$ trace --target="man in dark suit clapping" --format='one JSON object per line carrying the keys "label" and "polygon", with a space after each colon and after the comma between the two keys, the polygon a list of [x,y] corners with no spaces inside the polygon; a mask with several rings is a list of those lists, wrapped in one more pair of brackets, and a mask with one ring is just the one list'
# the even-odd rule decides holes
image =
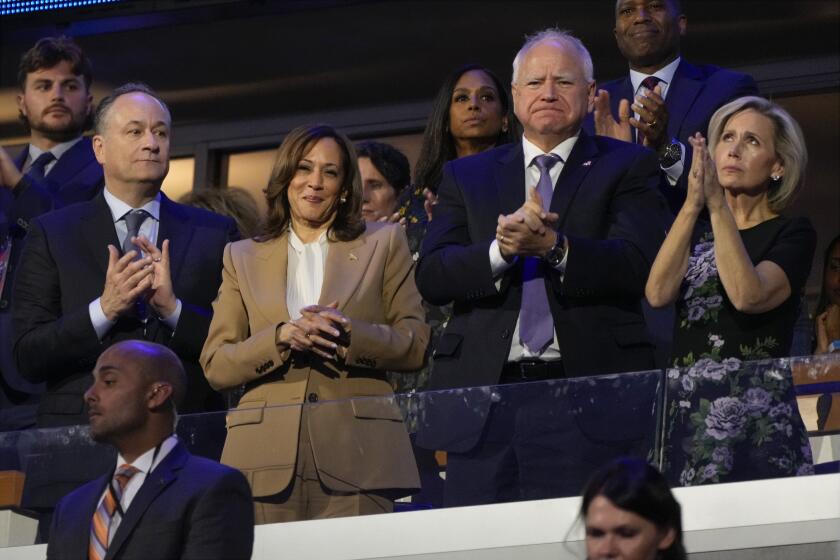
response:
{"label": "man in dark suit clapping", "polygon": [[225,244],[237,236],[234,221],[206,211],[177,204],[159,192],[168,170],[171,119],[168,108],[154,92],[142,84],[125,84],[103,100],[96,111],[94,153],[104,169],[106,189],[92,200],[33,219],[15,283],[13,312],[15,332],[14,352],[20,372],[33,382],[46,381],[47,389],[38,412],[38,425],[45,427],[87,422],[82,395],[90,384],[92,367],[102,350],[123,339],[142,339],[161,343],[171,348],[182,359],[189,378],[183,412],[199,412],[221,408],[221,397],[210,389],[197,362],[209,326],[211,306],[221,280],[222,255]]}
{"label": "man in dark suit clapping", "polygon": [[[438,191],[439,197],[421,252],[416,275],[419,290],[426,300],[437,305],[454,301],[454,313],[437,345],[430,389],[438,389],[516,383],[653,368],[653,350],[647,338],[639,304],[650,266],[664,236],[667,212],[657,188],[658,170],[654,153],[639,146],[585,133],[580,127],[596,95],[591,59],[582,42],[565,32],[550,29],[530,37],[514,59],[512,89],[515,112],[525,131],[521,141],[447,163]],[[504,395],[497,399],[489,397],[479,402],[467,402],[461,415],[451,418],[466,400],[457,394],[451,406],[429,407],[418,440],[423,447],[448,450],[446,501],[450,506],[576,494],[582,483],[559,466],[562,458],[574,453],[574,439],[557,439],[533,407],[512,407]],[[561,402],[554,400],[545,409],[551,415]],[[556,456],[547,449],[562,449]]]}

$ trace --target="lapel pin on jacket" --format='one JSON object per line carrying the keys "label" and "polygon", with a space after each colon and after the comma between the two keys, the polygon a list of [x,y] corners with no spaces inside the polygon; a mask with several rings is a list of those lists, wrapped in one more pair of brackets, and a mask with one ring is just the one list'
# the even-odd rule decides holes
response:
{"label": "lapel pin on jacket", "polygon": [[584,166],[591,166],[592,162],[591,160],[587,160],[581,165]]}

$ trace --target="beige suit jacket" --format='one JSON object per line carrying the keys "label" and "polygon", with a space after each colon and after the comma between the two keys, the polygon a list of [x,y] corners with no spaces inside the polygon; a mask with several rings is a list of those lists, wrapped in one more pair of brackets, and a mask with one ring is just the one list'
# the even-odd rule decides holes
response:
{"label": "beige suit jacket", "polygon": [[[288,488],[295,471],[299,430],[308,430],[319,475],[326,486],[339,491],[381,490],[404,495],[419,487],[418,472],[400,411],[395,403],[383,370],[411,371],[422,367],[430,335],[414,279],[413,264],[402,227],[369,223],[365,232],[353,242],[330,242],[319,304],[335,302],[352,323],[351,340],[344,363],[323,360],[310,353],[280,352],[274,340],[279,325],[290,320],[286,302],[288,234],[262,244],[249,239],[230,244],[225,249],[222,286],[213,305],[214,314],[200,360],[210,384],[219,391],[246,384],[246,391],[237,408],[227,415],[228,434],[221,461],[241,470],[249,480],[255,497],[274,495]],[[301,425],[301,404],[308,403],[308,423]]]}

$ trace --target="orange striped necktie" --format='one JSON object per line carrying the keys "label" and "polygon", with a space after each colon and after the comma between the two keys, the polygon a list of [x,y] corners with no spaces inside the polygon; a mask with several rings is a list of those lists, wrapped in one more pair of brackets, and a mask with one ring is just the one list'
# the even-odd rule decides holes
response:
{"label": "orange striped necktie", "polygon": [[91,527],[88,560],[103,560],[107,552],[110,523],[120,501],[124,490],[129,481],[139,470],[132,465],[124,464],[118,468],[103,498],[94,514]]}

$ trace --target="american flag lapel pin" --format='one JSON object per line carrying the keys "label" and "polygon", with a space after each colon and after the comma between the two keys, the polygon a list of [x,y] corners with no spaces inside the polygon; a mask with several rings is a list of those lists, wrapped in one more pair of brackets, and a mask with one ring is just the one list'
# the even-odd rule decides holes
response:
{"label": "american flag lapel pin", "polygon": [[587,166],[591,166],[592,162],[591,160],[586,160],[588,161],[583,162],[582,166],[589,167]]}

